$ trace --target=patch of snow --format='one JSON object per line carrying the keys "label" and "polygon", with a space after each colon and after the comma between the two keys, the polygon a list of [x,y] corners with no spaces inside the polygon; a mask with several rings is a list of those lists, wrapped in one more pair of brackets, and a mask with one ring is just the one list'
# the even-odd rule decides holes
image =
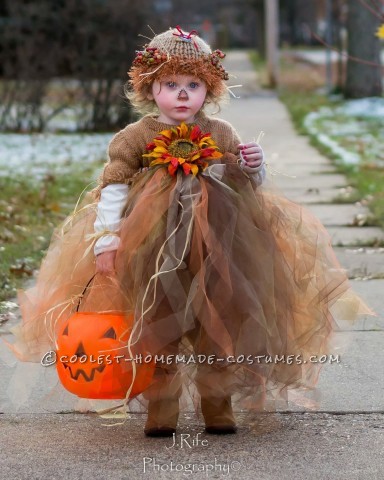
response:
{"label": "patch of snow", "polygon": [[68,173],[75,164],[90,164],[105,161],[107,157],[107,147],[114,134],[55,134],[51,133],[31,134],[5,134],[0,134],[0,176],[27,175],[37,180],[42,178],[49,173]]}
{"label": "patch of snow", "polygon": [[383,145],[384,133],[384,98],[366,98],[364,99],[346,101],[343,105],[332,108],[324,107],[307,115],[304,121],[304,125],[309,134],[315,137],[322,144],[327,147],[346,164],[356,165],[362,162],[367,162],[382,166],[384,165]]}
{"label": "patch of snow", "polygon": [[375,117],[379,118],[384,119],[384,98],[378,97],[370,97],[366,98],[346,101],[345,104],[340,107],[336,108],[336,112],[347,116],[362,117],[367,117],[371,118]]}
{"label": "patch of snow", "polygon": [[339,156],[345,164],[349,164],[354,165],[358,164],[360,161],[360,157],[357,155],[349,151],[342,147],[335,141],[325,134],[318,134],[318,140],[324,145],[331,149],[333,153]]}

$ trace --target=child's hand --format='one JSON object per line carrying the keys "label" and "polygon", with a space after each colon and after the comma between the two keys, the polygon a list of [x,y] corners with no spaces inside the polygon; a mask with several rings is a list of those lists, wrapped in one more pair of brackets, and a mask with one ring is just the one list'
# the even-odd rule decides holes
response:
{"label": "child's hand", "polygon": [[242,160],[243,160],[242,164],[245,171],[252,172],[252,170],[257,171],[264,161],[264,156],[263,151],[259,144],[255,142],[250,142],[245,144],[239,144],[238,146]]}
{"label": "child's hand", "polygon": [[104,252],[96,256],[96,271],[97,273],[106,274],[111,274],[115,273],[115,261],[117,250],[112,250],[114,251],[110,251]]}

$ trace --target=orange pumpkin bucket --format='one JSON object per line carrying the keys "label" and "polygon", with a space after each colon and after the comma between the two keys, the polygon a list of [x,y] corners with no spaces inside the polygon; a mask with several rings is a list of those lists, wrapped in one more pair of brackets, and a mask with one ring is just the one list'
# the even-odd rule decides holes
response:
{"label": "orange pumpkin bucket", "polygon": [[[132,382],[133,374],[132,360],[128,354],[127,345],[133,323],[133,315],[127,316],[120,314],[76,312],[61,327],[57,340],[57,358],[56,367],[59,378],[63,386],[70,392],[82,398],[97,399],[124,399]],[[141,351],[142,361],[136,363],[136,369],[134,381],[129,397],[133,397],[144,391],[151,383],[154,371],[154,363],[150,357],[148,364],[144,361],[146,354]],[[134,360],[139,353],[135,344]]]}

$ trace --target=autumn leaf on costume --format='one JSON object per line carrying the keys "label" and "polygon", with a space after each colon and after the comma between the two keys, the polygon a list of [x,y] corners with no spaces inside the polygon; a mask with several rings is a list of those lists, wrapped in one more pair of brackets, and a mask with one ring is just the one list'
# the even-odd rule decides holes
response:
{"label": "autumn leaf on costume", "polygon": [[175,176],[178,169],[183,171],[186,175],[191,174],[195,176],[200,172],[206,169],[210,160],[221,158],[222,154],[209,133],[203,134],[198,125],[188,127],[183,121],[179,126],[166,130],[161,131],[146,147],[149,153],[142,155],[151,159],[150,167],[161,165],[166,166],[170,175]]}
{"label": "autumn leaf on costume", "polygon": [[384,24],[382,24],[378,29],[376,33],[376,36],[381,39],[384,39]]}

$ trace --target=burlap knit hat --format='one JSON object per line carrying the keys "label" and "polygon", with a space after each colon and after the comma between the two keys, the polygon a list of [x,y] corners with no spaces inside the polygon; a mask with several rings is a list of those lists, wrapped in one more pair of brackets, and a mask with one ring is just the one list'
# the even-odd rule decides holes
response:
{"label": "burlap knit hat", "polygon": [[220,96],[226,89],[224,80],[228,80],[228,75],[220,61],[226,55],[219,50],[212,51],[209,45],[196,34],[195,30],[189,33],[183,32],[178,25],[175,29],[170,29],[156,36],[146,45],[142,51],[136,51],[136,56],[128,73],[133,90],[138,93],[143,91],[156,79],[160,79],[170,75],[185,74],[192,75],[205,81],[208,91],[215,96]]}

